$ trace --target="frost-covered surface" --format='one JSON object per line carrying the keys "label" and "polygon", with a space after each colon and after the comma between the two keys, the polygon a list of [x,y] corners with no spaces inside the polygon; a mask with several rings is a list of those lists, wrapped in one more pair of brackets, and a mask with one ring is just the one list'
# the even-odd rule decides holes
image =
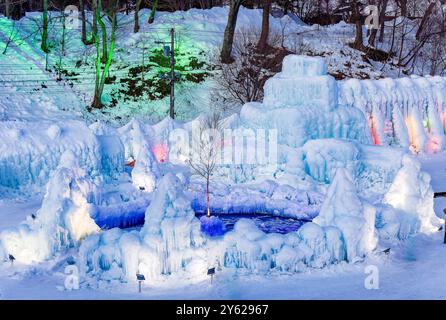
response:
{"label": "frost-covered surface", "polygon": [[[278,128],[278,163],[267,170],[256,164],[224,165],[217,169],[211,187],[211,212],[218,214],[238,214],[259,213],[306,220],[315,219],[303,225],[298,231],[286,234],[264,233],[251,220],[241,219],[235,224],[234,229],[219,237],[208,238],[195,214],[205,210],[204,182],[192,176],[185,165],[169,163],[169,135],[177,129],[193,130],[193,124],[166,119],[153,126],[136,119],[118,129],[111,128],[100,122],[94,123],[88,129],[93,139],[104,143],[98,150],[103,154],[90,178],[83,172],[83,182],[95,190],[83,189],[82,197],[69,193],[74,191],[53,187],[53,179],[48,184],[48,192],[35,221],[51,221],[48,228],[63,230],[60,243],[44,235],[37,247],[31,247],[26,259],[20,255],[26,247],[21,237],[34,236],[35,231],[7,231],[2,234],[2,254],[18,254],[18,261],[29,262],[47,260],[61,249],[78,245],[79,240],[101,228],[110,229],[87,237],[80,245],[78,257],[85,276],[109,280],[134,281],[136,272],[156,281],[171,275],[199,280],[208,266],[216,264],[223,268],[234,268],[256,273],[283,272],[299,272],[309,268],[321,268],[333,264],[358,261],[373,253],[378,244],[379,236],[386,240],[404,239],[419,232],[431,232],[438,223],[433,214],[432,192],[428,175],[422,172],[416,159],[406,154],[408,150],[368,145],[371,141],[365,115],[359,108],[339,106],[335,83],[325,74],[326,66],[321,59],[290,56],[283,63],[284,72],[269,80],[265,103],[256,105],[270,118],[249,114],[252,103],[244,106],[240,116],[235,115],[225,119],[225,127],[235,129]],[[56,211],[47,219],[48,205],[58,198],[65,199],[61,211]],[[55,179],[75,164],[64,159],[51,177]],[[83,220],[72,225],[58,222],[66,216],[83,215]],[[145,222],[140,231],[117,229],[135,225]],[[48,135],[57,137],[61,133],[53,126]],[[123,168],[124,161],[133,162],[133,167]],[[281,92],[288,86],[289,96]],[[66,151],[70,159],[75,157],[72,152]],[[303,100],[298,90],[306,93]],[[327,81],[335,85],[326,87]],[[51,249],[40,250],[40,246]]]}
{"label": "frost-covered surface", "polygon": [[[366,260],[378,254],[381,243],[406,241],[420,232],[430,234],[440,224],[433,211],[433,193],[428,175],[422,171],[416,158],[409,156],[408,149],[418,153],[442,151],[444,143],[442,109],[444,105],[444,83],[442,78],[409,78],[394,80],[337,82],[326,73],[328,69],[323,59],[290,55],[284,60],[282,72],[266,82],[264,102],[246,104],[239,113],[225,119],[224,128],[254,130],[278,129],[277,163],[267,168],[255,164],[223,165],[213,174],[211,186],[211,212],[218,214],[258,213],[313,221],[288,234],[264,233],[250,219],[240,219],[231,231],[217,237],[213,230],[221,227],[216,218],[197,220],[195,213],[205,212],[204,182],[192,175],[185,158],[182,163],[169,163],[176,150],[169,150],[170,134],[178,129],[193,130],[193,122],[181,122],[167,118],[154,125],[140,117],[119,128],[113,128],[99,121],[86,126],[72,110],[67,116],[56,116],[52,121],[46,114],[29,122],[36,114],[24,109],[5,117],[17,101],[8,102],[3,108],[3,120],[0,124],[0,136],[6,144],[0,146],[0,185],[20,190],[47,183],[47,192],[37,213],[18,226],[0,232],[0,257],[13,254],[19,264],[49,263],[57,255],[71,252],[87,281],[133,282],[137,273],[158,284],[171,278],[203,281],[207,268],[214,266],[223,271],[264,274],[294,273],[314,269],[340,267],[348,263]],[[141,229],[124,229],[145,223]],[[161,15],[160,20],[169,19],[169,15]],[[194,16],[194,10],[185,16]]]}

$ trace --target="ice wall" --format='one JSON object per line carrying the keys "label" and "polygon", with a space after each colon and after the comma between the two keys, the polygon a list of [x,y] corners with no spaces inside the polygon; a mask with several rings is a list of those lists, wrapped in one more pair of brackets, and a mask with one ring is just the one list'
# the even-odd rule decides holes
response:
{"label": "ice wall", "polygon": [[52,174],[46,188],[46,193],[42,205],[34,219],[30,218],[16,228],[7,229],[0,234],[0,244],[5,254],[12,254],[18,262],[28,264],[40,262],[51,257],[62,248],[66,248],[76,245],[85,237],[99,231],[98,227],[91,217],[93,210],[92,204],[97,194],[96,186],[90,180],[86,171],[80,168],[75,154],[67,150],[62,156],[58,167]]}
{"label": "ice wall", "polygon": [[122,171],[124,162],[124,149],[117,135],[96,135],[83,122],[75,120],[67,120],[62,123],[57,123],[44,121],[36,122],[5,121],[0,123],[0,185],[15,188],[32,184],[43,185],[48,181],[50,174],[58,165],[62,154],[68,150],[75,154],[81,167],[85,168],[91,174],[100,174],[112,176]]}
{"label": "ice wall", "polygon": [[409,148],[415,153],[433,153],[442,151],[445,147],[445,140],[446,124],[445,120],[446,98],[446,78],[438,77],[421,77],[414,76],[398,79],[364,80],[352,79],[338,82],[340,103],[347,106],[353,106],[363,111],[368,119],[369,129],[375,145],[388,145]]}

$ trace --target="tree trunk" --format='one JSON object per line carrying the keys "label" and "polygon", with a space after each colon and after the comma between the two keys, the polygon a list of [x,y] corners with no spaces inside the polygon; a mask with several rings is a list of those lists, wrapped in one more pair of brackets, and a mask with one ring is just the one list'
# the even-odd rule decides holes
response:
{"label": "tree trunk", "polygon": [[81,22],[81,38],[84,45],[89,45],[93,43],[93,41],[88,39],[87,38],[86,21],[85,4],[85,0],[80,0],[80,4]]}
{"label": "tree trunk", "polygon": [[102,63],[106,63],[108,54],[107,45],[108,40],[107,37],[107,29],[105,24],[101,17],[102,7],[102,0],[98,0],[98,7],[97,11],[98,13],[96,18],[99,25],[101,29],[102,39],[102,55],[101,59]]}
{"label": "tree trunk", "polygon": [[44,0],[43,3],[42,25],[42,31],[41,48],[43,52],[47,53],[49,52],[48,43],[47,45],[48,37],[48,0]]}
{"label": "tree trunk", "polygon": [[[381,9],[379,15],[380,31],[381,29],[380,36],[380,42],[383,42],[384,32],[385,16],[387,8],[388,2],[388,0],[382,0],[382,4]],[[376,37],[378,32],[378,29],[372,29],[371,32],[369,39],[369,45],[373,47],[375,46]]]}
{"label": "tree trunk", "polygon": [[265,52],[265,50],[268,44],[269,28],[269,19],[271,8],[271,0],[265,0],[264,6],[263,9],[262,28],[261,35],[259,41],[257,45],[259,52]]}
{"label": "tree trunk", "polygon": [[[97,34],[95,39],[97,54],[96,66],[95,89],[95,93],[92,105],[93,108],[102,108],[102,94],[104,89],[105,81],[107,77],[110,67],[112,61],[116,38],[115,38],[117,26],[117,21],[116,12],[114,11],[111,16],[112,26],[111,34],[110,39],[110,46],[107,51],[106,60],[107,61],[103,62],[104,53],[103,51],[101,56],[99,38]],[[96,9],[97,20],[101,27],[105,25],[100,14],[100,8]],[[106,42],[102,44],[102,49],[107,48],[107,37],[105,37]],[[105,64],[101,72],[101,63]]]}
{"label": "tree trunk", "polygon": [[134,14],[134,33],[138,33],[139,31],[139,13],[141,2],[143,0],[137,0]]}
{"label": "tree trunk", "polygon": [[6,18],[10,18],[11,15],[10,10],[10,0],[5,0],[5,16]]}
{"label": "tree trunk", "polygon": [[432,1],[426,10],[421,21],[416,34],[416,39],[419,41],[424,30],[426,24],[430,16],[431,16],[436,5],[436,4],[435,0],[433,3]]}
{"label": "tree trunk", "polygon": [[362,28],[363,24],[362,23],[362,19],[360,9],[358,4],[355,0],[352,3],[353,9],[353,20],[354,18],[356,29],[355,27],[356,32],[355,36],[355,40],[352,47],[358,50],[362,50],[363,48],[363,33]]}
{"label": "tree trunk", "polygon": [[152,24],[154,22],[155,16],[157,9],[158,4],[158,0],[154,0],[153,5],[152,3],[152,8],[148,21],[149,24]]}
{"label": "tree trunk", "polygon": [[221,51],[220,57],[222,63],[228,64],[233,62],[233,59],[231,55],[234,36],[238,13],[241,4],[241,0],[230,0],[230,6],[227,24],[225,30],[223,44]]}
{"label": "tree trunk", "polygon": [[209,183],[210,177],[209,174],[206,178],[206,198],[207,212],[207,216],[210,217],[211,215],[210,204],[210,200]]}

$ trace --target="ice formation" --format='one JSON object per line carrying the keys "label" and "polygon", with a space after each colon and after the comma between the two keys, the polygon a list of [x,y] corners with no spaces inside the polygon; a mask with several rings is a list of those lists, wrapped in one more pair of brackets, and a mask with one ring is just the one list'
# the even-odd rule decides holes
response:
{"label": "ice formation", "polygon": [[83,122],[75,120],[67,120],[62,123],[54,123],[47,121],[32,122],[6,121],[0,122],[0,171],[0,185],[15,188],[32,184],[43,185],[48,181],[50,174],[58,165],[62,154],[67,150],[72,151],[76,156],[81,166],[87,169],[88,173],[100,172],[104,175],[113,175],[123,171],[124,150],[118,136],[96,136]]}
{"label": "ice formation", "polygon": [[387,237],[404,239],[409,235],[418,232],[431,232],[438,229],[439,221],[433,209],[433,191],[430,185],[430,178],[428,174],[420,171],[420,164],[412,157],[408,155],[403,157],[402,165],[388,191],[384,197],[384,203],[389,205],[396,211],[393,215],[388,209],[384,209],[379,219],[379,223],[381,231]]}
{"label": "ice formation", "polygon": [[[224,165],[217,170],[211,191],[212,212],[217,214],[264,213],[276,216],[315,220],[306,223],[297,231],[285,235],[261,232],[252,220],[240,219],[232,230],[222,235],[209,235],[194,214],[205,211],[204,185],[192,177],[184,165],[169,163],[169,135],[177,129],[192,130],[192,123],[183,124],[167,118],[154,126],[135,120],[120,129],[109,128],[101,123],[94,123],[78,140],[69,122],[63,126],[52,124],[43,127],[46,140],[44,148],[57,148],[47,161],[41,178],[35,176],[45,166],[39,162],[22,176],[16,161],[0,161],[0,184],[18,186],[35,181],[44,181],[64,149],[73,149],[73,153],[66,152],[51,177],[43,204],[35,219],[0,234],[0,255],[13,254],[19,262],[30,263],[47,259],[63,248],[79,245],[79,262],[84,273],[108,280],[134,281],[138,272],[153,280],[176,275],[203,278],[209,266],[246,269],[250,272],[296,272],[308,267],[319,268],[335,263],[357,261],[373,251],[377,245],[378,238],[403,239],[417,232],[429,232],[437,222],[433,213],[432,194],[428,176],[422,172],[416,159],[407,155],[409,147],[415,152],[436,152],[444,148],[444,118],[441,114],[445,98],[435,90],[444,86],[443,80],[436,78],[337,82],[326,74],[326,65],[322,59],[291,55],[284,60],[282,72],[269,80],[265,86],[265,100],[261,103],[247,103],[239,114],[226,119],[224,128],[255,130],[278,129],[277,164],[265,171],[255,164]],[[30,129],[9,124],[10,130],[1,131],[11,142],[31,136]],[[145,222],[141,230],[122,230],[114,227],[126,228]],[[134,160],[134,167],[123,172],[124,161]],[[37,154],[33,154],[24,163],[34,163]],[[65,143],[68,136],[77,142]]]}
{"label": "ice formation", "polygon": [[337,168],[335,177],[328,190],[326,197],[319,214],[313,221],[321,226],[336,227],[341,231],[342,237],[345,244],[346,257],[348,261],[353,261],[358,258],[362,258],[376,247],[377,241],[377,237],[375,227],[375,217],[376,211],[374,207],[366,203],[363,203],[358,196],[355,186],[348,171],[343,168]]}
{"label": "ice formation", "polygon": [[446,124],[444,115],[446,110],[446,79],[441,77],[419,77],[414,76],[398,79],[364,80],[352,79],[338,83],[340,100],[341,104],[361,109],[369,120],[369,128],[375,145],[393,145],[411,149],[415,153],[433,153],[442,151],[445,146],[445,140]]}
{"label": "ice formation", "polygon": [[35,218],[20,224],[17,228],[7,229],[0,234],[0,244],[5,254],[12,254],[18,262],[27,264],[40,262],[51,257],[62,248],[66,248],[76,245],[85,237],[99,231],[99,228],[91,217],[92,206],[90,202],[94,199],[96,192],[95,186],[88,177],[86,171],[80,168],[75,155],[70,151],[65,151],[61,158],[60,164],[51,176],[41,208],[37,213]]}
{"label": "ice formation", "polygon": [[364,115],[359,109],[343,106],[338,103],[338,87],[334,78],[326,74],[326,65],[322,58],[291,55],[284,58],[282,72],[269,79],[265,85],[264,103],[249,103],[243,106],[240,115],[242,124],[248,128],[277,129],[279,133],[278,142],[291,147],[301,147],[307,140],[329,138],[341,138],[357,140],[362,143],[368,143],[370,139],[364,119]]}
{"label": "ice formation", "polygon": [[200,223],[190,206],[190,202],[182,190],[183,186],[180,180],[172,173],[168,173],[160,181],[154,194],[153,200],[146,211],[146,216],[144,225],[140,232],[124,232],[118,229],[113,229],[87,239],[80,247],[80,254],[85,268],[84,273],[93,271],[108,279],[135,280],[136,272],[144,274],[147,279],[158,279],[163,276],[187,271],[188,275],[192,276],[196,273],[204,274],[206,267],[206,252],[204,248],[205,240],[200,233]]}
{"label": "ice formation", "polygon": [[[135,165],[131,173],[133,184],[138,188],[147,192],[151,192],[155,189],[156,181],[159,176],[159,170],[157,165],[157,161],[153,153],[153,150],[151,146],[151,140],[146,137],[146,128],[142,123],[135,119],[126,126],[120,129],[126,149],[125,153],[127,158],[131,158],[135,160]],[[153,130],[151,133],[153,137]]]}

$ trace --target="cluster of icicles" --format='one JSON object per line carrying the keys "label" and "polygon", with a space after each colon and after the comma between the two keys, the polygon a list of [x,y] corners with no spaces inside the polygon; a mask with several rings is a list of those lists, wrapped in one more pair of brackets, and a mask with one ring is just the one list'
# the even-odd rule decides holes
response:
{"label": "cluster of icicles", "polygon": [[340,93],[340,104],[357,107],[363,111],[368,120],[372,142],[376,145],[387,145],[408,148],[414,153],[434,153],[442,151],[446,146],[446,78],[437,76],[433,77],[419,77],[414,76],[398,79],[362,80],[351,79],[339,83]]}

